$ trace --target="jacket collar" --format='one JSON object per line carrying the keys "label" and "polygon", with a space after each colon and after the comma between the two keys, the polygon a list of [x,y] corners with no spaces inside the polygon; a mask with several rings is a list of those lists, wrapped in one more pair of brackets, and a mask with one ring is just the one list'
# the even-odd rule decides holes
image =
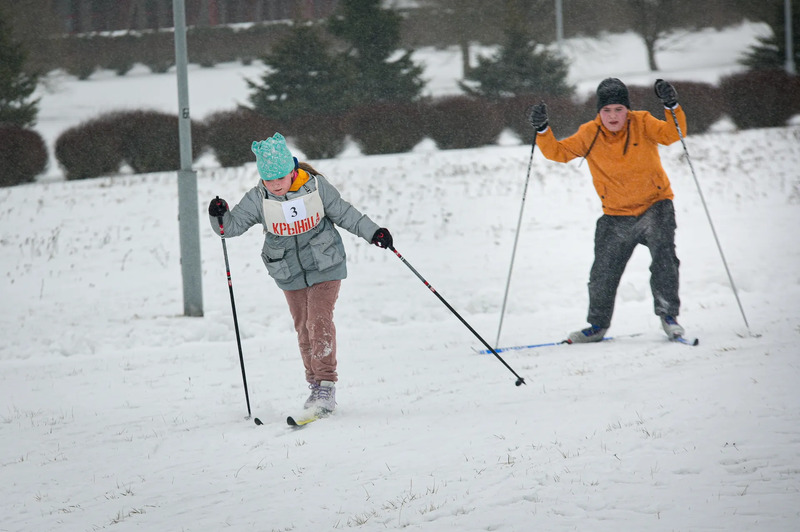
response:
{"label": "jacket collar", "polygon": [[288,191],[293,192],[299,190],[302,186],[308,182],[310,178],[310,174],[304,170],[300,169],[297,169],[297,175],[292,183],[292,185]]}

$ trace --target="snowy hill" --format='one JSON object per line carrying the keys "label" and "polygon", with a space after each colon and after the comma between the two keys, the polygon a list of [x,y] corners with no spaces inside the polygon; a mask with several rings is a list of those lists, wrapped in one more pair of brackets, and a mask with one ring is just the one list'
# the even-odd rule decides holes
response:
{"label": "snowy hill", "polygon": [[[259,254],[262,236],[257,229],[227,242],[253,413],[266,423],[259,428],[246,418],[246,408],[221,246],[203,215],[209,199],[218,194],[234,204],[256,180],[254,164],[235,169],[203,168],[198,174],[205,317],[183,318],[175,173],[113,176],[69,183],[58,180],[0,189],[0,233],[3,309],[0,313],[0,473],[0,530],[231,530],[620,531],[795,531],[800,520],[800,369],[797,357],[800,332],[800,127],[689,135],[686,146],[741,298],[749,327],[737,306],[681,143],[660,151],[676,194],[683,325],[702,342],[696,348],[667,342],[652,311],[647,250],[638,248],[623,278],[610,335],[639,334],[595,345],[558,346],[503,354],[507,363],[527,380],[518,388],[511,373],[492,356],[475,353],[482,345],[394,255],[343,232],[350,267],[335,311],[339,343],[338,411],[331,417],[298,431],[283,421],[308,395],[284,297],[265,273]],[[410,154],[363,157],[356,154],[314,163],[350,201],[394,233],[396,248],[485,339],[494,343],[531,148],[514,144],[470,150],[434,151],[424,145]],[[501,345],[555,341],[584,324],[594,222],[601,212],[585,164],[557,165],[534,152]],[[67,93],[59,107],[71,111]]]}
{"label": "snowy hill", "polygon": [[[3,344],[0,354],[2,401],[2,530],[92,530],[111,526],[155,530],[311,530],[407,528],[417,530],[793,530],[798,521],[800,419],[797,356],[800,333],[800,241],[792,236],[800,221],[800,131],[796,128],[698,136],[687,141],[752,328],[744,327],[680,147],[670,146],[662,155],[676,191],[684,325],[702,340],[697,348],[667,343],[652,312],[645,250],[638,249],[623,279],[612,334],[643,333],[601,345],[558,347],[507,354],[506,361],[528,381],[517,389],[510,373],[492,357],[473,352],[482,346],[392,254],[346,235],[351,268],[336,309],[340,346],[339,408],[335,416],[297,433],[282,421],[300,405],[306,393],[286,303],[259,263],[260,235],[257,230],[228,243],[253,410],[266,424],[260,428],[243,419],[246,412],[219,239],[202,223],[204,318],[182,318],[174,177],[171,173],[23,186],[2,190]],[[320,162],[320,166],[351,200],[395,232],[397,248],[489,342],[495,336],[529,150],[519,146]],[[555,165],[535,156],[502,344],[558,340],[584,323],[593,221],[600,211],[584,167]],[[235,201],[253,181],[253,168],[201,172],[199,209],[216,193]]]}

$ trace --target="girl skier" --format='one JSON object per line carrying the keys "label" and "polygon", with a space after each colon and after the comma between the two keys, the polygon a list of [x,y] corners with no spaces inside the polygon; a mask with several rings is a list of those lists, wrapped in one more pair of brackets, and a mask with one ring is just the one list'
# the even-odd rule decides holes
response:
{"label": "girl skier", "polygon": [[261,256],[269,274],[284,292],[297,334],[299,348],[305,370],[305,377],[311,392],[304,407],[325,414],[335,409],[335,384],[338,380],[336,331],[333,320],[333,313],[342,280],[347,276],[345,248],[335,224],[381,248],[393,247],[392,236],[386,228],[382,228],[342,198],[337,190],[326,178],[307,163],[300,163],[292,155],[281,133],[276,133],[272,137],[252,144],[261,180],[230,211],[226,202],[218,197],[211,200],[208,211],[212,228],[226,238],[239,236],[256,224],[262,225],[265,236]]}

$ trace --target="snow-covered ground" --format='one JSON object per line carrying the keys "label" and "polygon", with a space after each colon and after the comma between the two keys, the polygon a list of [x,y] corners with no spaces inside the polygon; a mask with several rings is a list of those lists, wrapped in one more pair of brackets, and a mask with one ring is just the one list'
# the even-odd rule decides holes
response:
{"label": "snow-covered ground", "polygon": [[[284,425],[308,394],[285,300],[265,272],[259,256],[262,234],[257,230],[227,242],[253,414],[266,422],[260,428],[248,420],[221,246],[203,215],[209,199],[218,194],[234,204],[256,180],[254,164],[235,169],[203,168],[198,174],[205,317],[183,317],[177,215],[177,185],[174,173],[113,176],[69,183],[56,179],[0,190],[0,238],[3,305],[0,318],[0,530],[419,530],[488,531],[568,530],[795,531],[800,519],[800,241],[800,127],[689,135],[687,148],[742,302],[748,328],[734,296],[681,143],[662,149],[662,158],[676,193],[683,325],[702,342],[695,348],[667,342],[652,311],[646,248],[637,249],[622,280],[611,335],[638,335],[590,346],[559,346],[504,354],[504,359],[528,384],[516,388],[513,375],[491,355],[477,355],[480,343],[396,256],[344,233],[350,269],[337,306],[340,370],[337,413],[300,431]],[[474,150],[435,151],[426,143],[410,154],[364,157],[352,152],[335,160],[313,161],[352,203],[394,232],[396,248],[487,341],[494,344],[531,148],[510,142]],[[594,221],[601,212],[585,164],[556,165],[535,152],[500,344],[508,345],[555,341],[584,324]],[[123,78],[101,76],[87,83],[62,80],[61,89],[44,97],[40,125],[55,131],[102,110],[141,103],[172,105],[174,79],[141,73]],[[648,73],[635,60],[601,73],[588,57],[574,77],[590,86],[609,74],[626,81],[706,78],[735,67],[726,50],[716,64],[703,54],[683,53],[681,65],[691,70]],[[190,87],[195,115],[245,98],[236,84],[244,69],[192,70],[207,79]],[[703,50],[743,49],[741,33],[713,32]],[[629,41],[610,37],[599,45],[605,58],[640,54]]]}

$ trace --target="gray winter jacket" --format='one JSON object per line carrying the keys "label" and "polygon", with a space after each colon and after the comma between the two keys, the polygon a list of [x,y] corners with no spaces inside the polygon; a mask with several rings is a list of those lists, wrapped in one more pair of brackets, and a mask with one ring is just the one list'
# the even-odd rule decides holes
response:
{"label": "gray winter jacket", "polygon": [[[262,224],[265,236],[261,255],[269,274],[282,290],[297,290],[325,281],[345,279],[347,275],[345,249],[335,224],[370,242],[379,226],[341,197],[338,191],[321,175],[310,174],[309,180],[295,192],[290,192],[283,196],[273,196],[261,182],[246,193],[239,203],[223,216],[223,227],[226,238],[239,236],[256,224]],[[318,189],[324,208],[324,215],[318,224],[309,230],[293,236],[280,236],[268,231],[264,210],[264,199],[286,202],[309,194]],[[217,218],[210,217],[211,227],[220,235],[220,230]]]}

